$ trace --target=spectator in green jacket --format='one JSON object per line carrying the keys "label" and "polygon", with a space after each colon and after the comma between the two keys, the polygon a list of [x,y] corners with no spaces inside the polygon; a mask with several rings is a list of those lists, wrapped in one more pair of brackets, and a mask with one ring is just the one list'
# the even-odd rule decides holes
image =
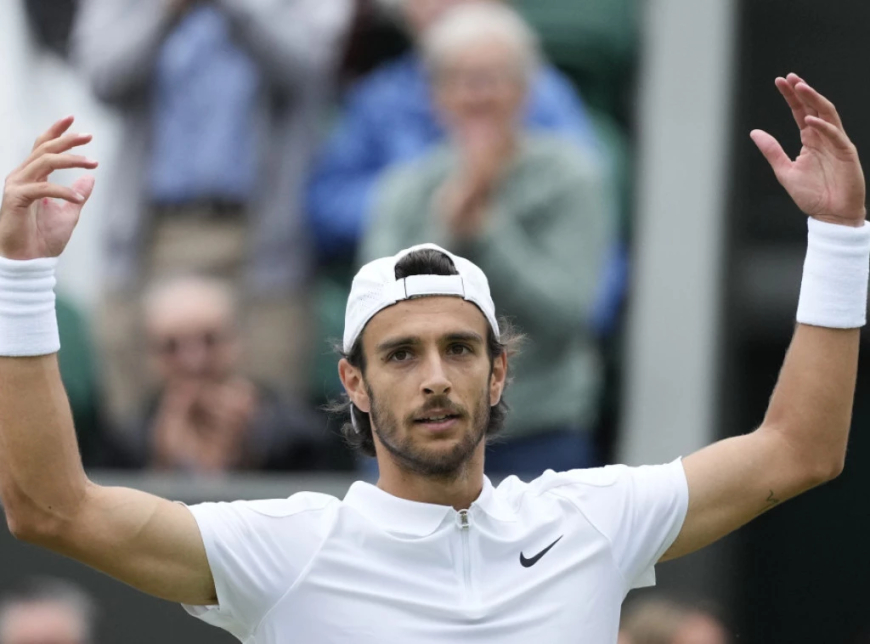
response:
{"label": "spectator in green jacket", "polygon": [[449,142],[425,157],[387,173],[380,183],[370,226],[362,246],[360,261],[393,254],[412,244],[432,241],[478,264],[489,277],[493,298],[529,338],[528,345],[514,365],[516,384],[511,393],[511,413],[502,443],[493,445],[486,458],[488,472],[534,476],[549,468],[559,470],[596,465],[592,436],[602,376],[597,346],[589,319],[608,249],[614,245],[617,221],[597,160],[570,142],[544,133],[527,133],[520,126],[529,85],[540,64],[535,34],[513,10],[498,4],[486,3],[457,7],[434,26],[425,39],[424,50],[442,120],[449,133]]}

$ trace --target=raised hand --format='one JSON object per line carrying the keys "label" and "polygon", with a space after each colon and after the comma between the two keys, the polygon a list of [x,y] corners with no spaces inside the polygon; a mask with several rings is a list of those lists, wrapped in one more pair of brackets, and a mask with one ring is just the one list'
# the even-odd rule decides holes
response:
{"label": "raised hand", "polygon": [[67,133],[74,119],[70,116],[57,122],[36,140],[30,156],[7,177],[0,209],[0,256],[11,259],[22,260],[58,256],[67,245],[77,222],[82,208],[90,196],[94,185],[94,176],[82,176],[69,187],[53,184],[47,181],[54,170],[73,168],[95,169],[97,162],[68,151],[91,141],[90,134]]}
{"label": "raised hand", "polygon": [[487,122],[471,122],[457,128],[457,145],[459,152],[459,165],[454,176],[445,183],[440,194],[442,216],[448,230],[455,240],[467,240],[479,237],[487,222],[490,202],[494,188],[514,155],[514,139],[509,132],[505,132]]}
{"label": "raised hand", "polygon": [[865,218],[865,181],[856,148],[846,134],[835,106],[794,73],[784,78],[776,78],[776,85],[788,104],[800,131],[802,146],[799,156],[792,162],[774,137],[762,130],[753,130],[750,136],[772,167],[777,178],[801,210],[809,216],[833,223],[860,226]]}

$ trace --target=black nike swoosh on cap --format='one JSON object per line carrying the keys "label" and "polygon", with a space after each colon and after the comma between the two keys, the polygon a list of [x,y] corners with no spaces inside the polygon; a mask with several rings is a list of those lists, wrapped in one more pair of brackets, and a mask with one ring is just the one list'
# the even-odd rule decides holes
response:
{"label": "black nike swoosh on cap", "polygon": [[562,539],[564,535],[562,535],[540,552],[534,556],[530,558],[525,557],[521,551],[520,556],[520,562],[522,566],[527,568],[532,566],[536,563],[551,549]]}

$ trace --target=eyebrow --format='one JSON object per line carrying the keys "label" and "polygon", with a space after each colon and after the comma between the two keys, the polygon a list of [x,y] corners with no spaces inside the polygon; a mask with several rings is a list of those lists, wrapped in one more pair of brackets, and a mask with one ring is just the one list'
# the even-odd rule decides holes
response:
{"label": "eyebrow", "polygon": [[458,341],[463,342],[483,344],[484,340],[480,335],[474,332],[454,332],[446,335],[443,339],[449,342],[456,342]]}
{"label": "eyebrow", "polygon": [[[377,345],[376,352],[380,354],[394,350],[401,347],[419,346],[423,343],[420,338],[416,336],[404,336],[399,338],[389,339]],[[453,332],[441,337],[441,341],[452,342],[464,342],[482,344],[484,343],[482,336],[474,332]]]}

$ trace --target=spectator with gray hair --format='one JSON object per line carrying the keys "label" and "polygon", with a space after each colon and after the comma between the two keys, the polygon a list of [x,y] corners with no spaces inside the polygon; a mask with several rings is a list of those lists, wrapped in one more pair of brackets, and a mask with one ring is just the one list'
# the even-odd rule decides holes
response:
{"label": "spectator with gray hair", "polygon": [[17,589],[0,598],[0,644],[94,644],[97,609],[91,597],[79,587],[69,582],[52,578],[33,578]]}
{"label": "spectator with gray hair", "polygon": [[[391,0],[391,4],[406,24],[417,47],[414,51],[376,70],[359,82],[350,92],[342,115],[316,166],[308,190],[308,211],[321,257],[329,261],[352,256],[367,226],[374,202],[376,186],[383,172],[390,167],[422,156],[444,140],[446,132],[433,105],[430,79],[420,55],[419,46],[434,23],[449,10],[466,3],[470,0]],[[595,139],[584,105],[570,82],[551,65],[539,65],[530,79],[522,120],[525,129],[552,131],[587,149],[595,146]]]}
{"label": "spectator with gray hair", "polygon": [[421,159],[387,172],[377,186],[377,196],[370,215],[372,222],[362,244],[361,263],[392,254],[414,244],[433,242],[478,264],[489,277],[493,297],[530,340],[530,348],[513,361],[516,384],[503,441],[489,445],[485,464],[490,473],[536,477],[548,469],[564,470],[597,465],[593,435],[602,376],[597,343],[590,321],[607,254],[616,239],[617,217],[596,159],[574,144],[549,133],[527,132],[522,128],[522,112],[540,65],[535,34],[520,16],[504,4],[485,2],[454,8],[426,33],[422,45],[441,119],[449,133],[448,142]]}

